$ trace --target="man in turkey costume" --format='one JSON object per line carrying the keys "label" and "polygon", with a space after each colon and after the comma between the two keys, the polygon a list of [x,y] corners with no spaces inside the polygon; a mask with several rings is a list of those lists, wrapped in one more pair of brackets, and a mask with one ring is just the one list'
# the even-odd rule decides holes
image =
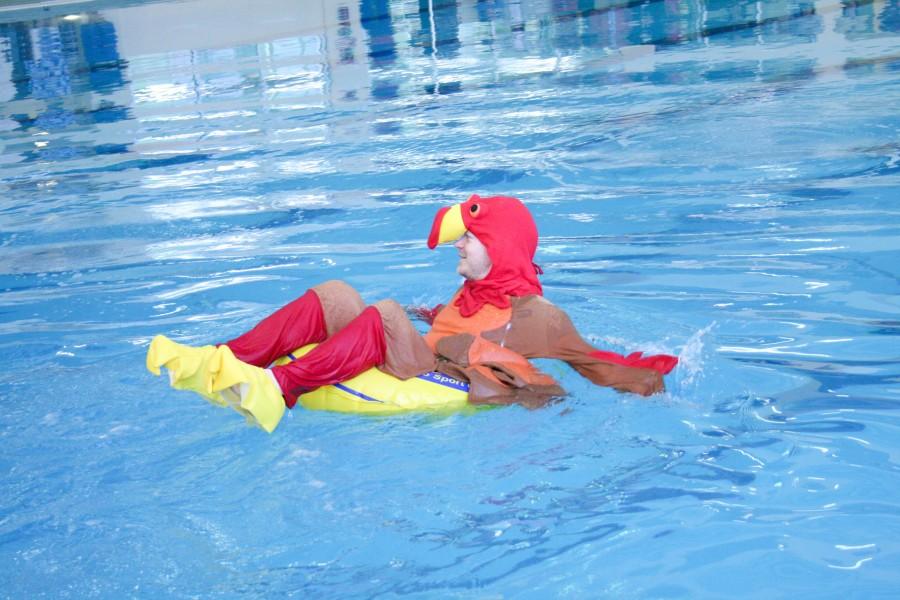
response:
{"label": "man in turkey costume", "polygon": [[[344,282],[331,281],[315,286],[241,336],[217,346],[189,347],[157,335],[147,353],[147,367],[157,375],[163,365],[169,370],[172,387],[194,390],[216,404],[230,404],[270,432],[274,429],[286,408],[293,408],[300,394],[347,380],[373,367],[403,380],[435,370],[469,382],[469,404],[522,404],[534,408],[566,393],[553,378],[533,367],[528,358],[561,358],[595,384],[648,396],[664,389],[662,376],[671,371],[678,359],[667,355],[644,356],[639,351],[626,356],[594,348],[579,335],[565,312],[545,299],[537,275],[542,272],[533,262],[539,234],[529,210],[516,198],[500,196],[482,198],[474,194],[466,202],[438,211],[428,239],[429,248],[452,241],[461,256],[457,270],[465,282],[446,305],[412,312],[432,324],[429,333],[420,336],[402,307],[390,299],[367,307],[357,292]],[[277,358],[310,343],[319,343],[311,352],[288,364],[266,368]]]}

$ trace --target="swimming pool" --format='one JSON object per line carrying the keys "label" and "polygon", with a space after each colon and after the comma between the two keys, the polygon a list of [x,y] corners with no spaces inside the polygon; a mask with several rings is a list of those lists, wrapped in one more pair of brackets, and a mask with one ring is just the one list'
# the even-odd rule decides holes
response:
{"label": "swimming pool", "polygon": [[[0,215],[0,437],[0,587],[7,598],[301,597],[568,598],[892,597],[900,584],[900,424],[898,258],[900,247],[900,2],[575,1],[259,1],[250,8],[189,0],[169,3],[93,2],[0,9],[0,188],[4,202]],[[564,402],[538,412],[513,407],[470,415],[375,418],[296,411],[270,436],[145,372],[144,351],[156,332],[198,345],[230,338],[314,283],[342,277],[372,300],[437,304],[456,288],[453,251],[428,252],[425,240],[435,209],[473,193],[512,193],[530,204],[540,226],[544,291],[598,347],[672,352],[682,359],[664,394],[647,400],[591,386],[561,363],[541,363],[571,391]]]}

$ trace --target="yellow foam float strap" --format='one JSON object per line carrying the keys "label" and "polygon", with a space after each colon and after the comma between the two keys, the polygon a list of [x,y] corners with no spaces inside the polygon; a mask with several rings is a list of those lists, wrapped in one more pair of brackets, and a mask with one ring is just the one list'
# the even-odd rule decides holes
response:
{"label": "yellow foam float strap", "polygon": [[[305,408],[313,410],[324,410],[349,413],[387,414],[416,411],[443,412],[457,411],[467,407],[468,384],[437,372],[432,372],[405,380],[401,380],[376,369],[372,368],[351,379],[341,383],[322,387],[300,396],[299,401]],[[310,344],[299,349],[290,354],[275,361],[275,365],[286,364],[312,350],[316,344]]]}

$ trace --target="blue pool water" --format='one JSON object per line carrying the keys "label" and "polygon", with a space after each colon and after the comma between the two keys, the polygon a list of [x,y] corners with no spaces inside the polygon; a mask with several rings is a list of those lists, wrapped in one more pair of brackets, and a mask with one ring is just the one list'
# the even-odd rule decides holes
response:
{"label": "blue pool water", "polygon": [[[900,158],[900,1],[363,0],[142,3],[101,1],[0,9],[0,491],[0,596],[11,598],[892,598],[900,591]],[[372,418],[295,410],[272,436],[246,426],[240,416],[170,387],[144,370],[144,350],[157,332],[194,345],[231,338],[314,283],[341,277],[367,299],[436,305],[456,288],[454,251],[428,251],[423,244],[436,209],[474,193],[517,195],[531,206],[540,226],[544,290],[599,348],[672,352],[682,359],[664,394],[646,399],[592,386],[560,362],[541,362],[571,393],[563,402],[537,412],[514,407],[468,415]]]}

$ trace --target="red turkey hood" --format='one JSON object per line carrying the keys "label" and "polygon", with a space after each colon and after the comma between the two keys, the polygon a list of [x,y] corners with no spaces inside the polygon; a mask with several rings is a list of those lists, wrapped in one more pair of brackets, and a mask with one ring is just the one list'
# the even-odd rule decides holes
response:
{"label": "red turkey hood", "polygon": [[465,280],[461,294],[455,302],[464,318],[473,315],[485,304],[491,304],[499,308],[510,307],[509,296],[542,295],[542,289],[536,275],[542,271],[532,262],[537,248],[538,236],[537,228],[529,211],[521,201],[513,197],[497,196],[483,198],[473,194],[467,201],[461,204],[440,209],[435,217],[428,240],[428,247],[434,249],[438,244],[454,241],[467,231],[475,235],[486,248],[493,266],[485,278],[477,281]]}

